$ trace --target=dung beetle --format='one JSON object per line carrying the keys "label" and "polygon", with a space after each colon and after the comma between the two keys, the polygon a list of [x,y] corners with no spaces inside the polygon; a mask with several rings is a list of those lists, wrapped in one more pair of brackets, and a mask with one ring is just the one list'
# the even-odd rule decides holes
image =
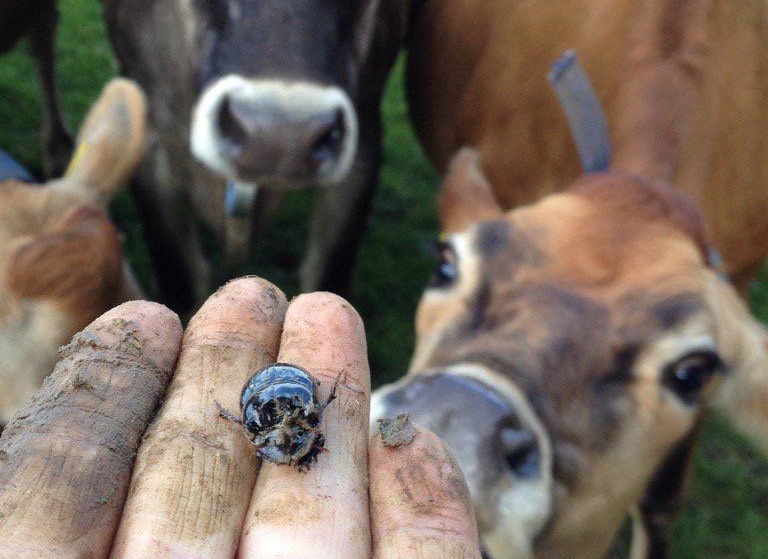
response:
{"label": "dung beetle", "polygon": [[220,408],[219,415],[241,425],[250,440],[256,448],[257,455],[262,459],[275,463],[296,466],[300,471],[307,470],[324,449],[325,437],[319,430],[324,410],[335,397],[338,380],[333,387],[329,398],[322,404],[318,403],[317,394],[318,383],[305,369],[284,363],[274,363],[257,372],[246,383],[240,395],[240,418]]}

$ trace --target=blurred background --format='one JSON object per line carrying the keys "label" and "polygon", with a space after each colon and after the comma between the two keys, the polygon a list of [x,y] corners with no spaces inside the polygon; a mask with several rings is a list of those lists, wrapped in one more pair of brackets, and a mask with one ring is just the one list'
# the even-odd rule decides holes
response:
{"label": "blurred background", "polygon": [[[394,380],[406,372],[414,341],[413,326],[416,304],[433,268],[433,257],[429,248],[438,231],[434,202],[438,180],[420,150],[409,125],[400,62],[391,78],[383,106],[385,127],[384,164],[367,231],[360,248],[351,301],[364,318],[367,331],[374,386]],[[708,557],[750,559],[768,559],[768,464],[716,418],[709,421],[695,464],[695,472],[686,509],[678,525],[672,557],[679,559]],[[77,130],[84,114],[108,79],[116,74],[116,66],[107,42],[99,3],[95,0],[62,0],[57,57],[59,80],[64,111],[71,130]],[[32,62],[23,40],[13,53],[0,59],[0,145],[36,174],[41,175],[40,141],[40,93]],[[312,195],[311,191],[289,192],[276,223],[257,242],[252,258],[237,274],[257,274],[277,284],[290,297],[297,293],[297,272],[305,246]],[[144,288],[152,295],[149,261],[138,218],[127,191],[112,206],[112,217],[124,234],[124,248]],[[753,312],[765,322],[768,317],[768,276],[764,270],[751,292]]]}

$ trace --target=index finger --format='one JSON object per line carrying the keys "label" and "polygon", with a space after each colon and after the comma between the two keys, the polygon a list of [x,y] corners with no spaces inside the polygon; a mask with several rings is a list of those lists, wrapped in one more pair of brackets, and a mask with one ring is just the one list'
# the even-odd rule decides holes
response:
{"label": "index finger", "polygon": [[168,309],[154,303],[132,302],[121,305],[98,318],[66,346],[54,371],[29,404],[10,422],[0,440],[0,557],[9,559],[48,557],[66,558],[103,557],[107,555],[125,499],[134,456],[142,434],[164,392],[179,350],[181,327],[177,317]]}

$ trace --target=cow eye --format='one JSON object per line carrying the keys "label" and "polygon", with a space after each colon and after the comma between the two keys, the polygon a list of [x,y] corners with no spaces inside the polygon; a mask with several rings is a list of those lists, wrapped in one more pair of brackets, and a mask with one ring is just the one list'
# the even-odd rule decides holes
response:
{"label": "cow eye", "polygon": [[446,242],[441,241],[436,244],[437,264],[430,285],[431,288],[446,288],[451,286],[458,278],[458,261],[456,253],[451,244]]}
{"label": "cow eye", "polygon": [[706,350],[691,353],[668,366],[664,372],[664,382],[671,389],[687,404],[694,404],[698,397],[713,375],[724,371],[724,365],[718,354],[713,351]]}

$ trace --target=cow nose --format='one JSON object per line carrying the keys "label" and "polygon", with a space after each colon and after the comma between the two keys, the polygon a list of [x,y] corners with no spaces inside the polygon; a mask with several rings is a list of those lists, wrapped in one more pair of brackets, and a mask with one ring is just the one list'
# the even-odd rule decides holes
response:
{"label": "cow nose", "polygon": [[205,92],[195,112],[192,134],[192,148],[195,155],[210,167],[232,180],[262,184],[278,188],[337,182],[347,174],[353,160],[357,142],[357,126],[355,110],[345,93],[337,88],[300,83],[296,84],[250,81],[230,76]]}
{"label": "cow nose", "polygon": [[495,476],[506,473],[521,481],[539,478],[542,474],[542,439],[527,417],[518,406],[488,384],[450,371],[415,375],[394,388],[384,388],[373,396],[372,419],[408,412],[412,420],[431,429],[448,444],[459,462],[470,486],[479,487]]}
{"label": "cow nose", "polygon": [[346,125],[343,110],[331,108],[294,120],[289,115],[281,114],[277,108],[263,107],[244,99],[227,97],[222,101],[218,117],[218,126],[222,139],[227,142],[231,158],[241,174],[260,176],[282,173],[287,177],[311,178],[324,166],[331,165],[340,156],[345,136]]}
{"label": "cow nose", "polygon": [[311,147],[312,156],[314,160],[318,165],[322,165],[339,157],[346,130],[343,112],[339,108],[324,118],[314,132]]}
{"label": "cow nose", "polygon": [[532,432],[524,428],[502,427],[499,434],[500,450],[508,467],[518,478],[527,478],[534,477],[539,474],[541,466],[541,452],[535,436]]}

